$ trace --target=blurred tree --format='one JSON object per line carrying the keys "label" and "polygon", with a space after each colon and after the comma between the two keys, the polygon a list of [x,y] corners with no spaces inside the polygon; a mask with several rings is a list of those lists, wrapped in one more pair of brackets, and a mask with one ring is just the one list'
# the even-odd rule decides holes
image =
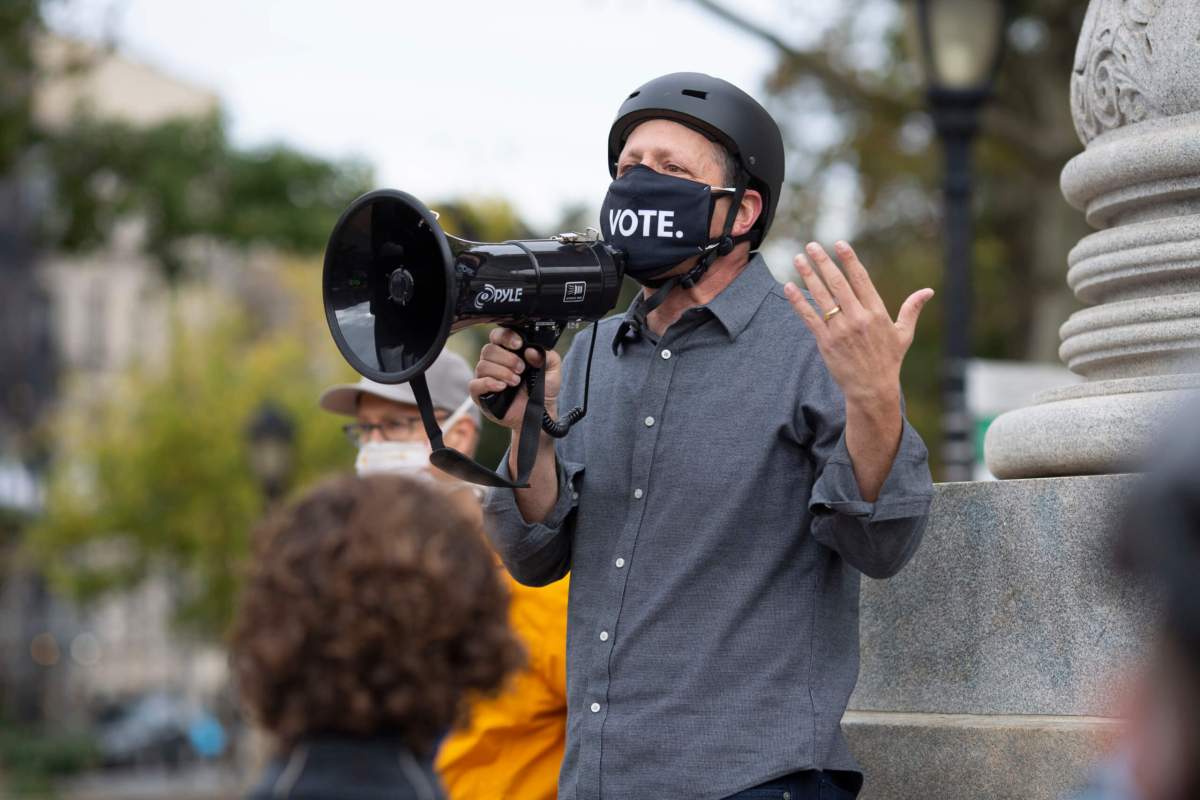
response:
{"label": "blurred tree", "polygon": [[315,398],[328,383],[351,378],[327,335],[312,264],[285,269],[285,283],[295,302],[288,321],[264,333],[243,311],[234,311],[208,331],[175,329],[166,369],[133,369],[115,390],[84,411],[62,411],[54,426],[59,454],[50,477],[46,512],[31,528],[26,543],[55,585],[81,600],[135,585],[150,572],[174,576],[180,620],[198,633],[218,635],[230,618],[241,560],[246,553],[250,532],[265,505],[251,468],[246,423],[267,400],[285,409],[296,424],[294,486],[302,486],[325,472],[350,466],[354,454],[335,420],[317,407]]}
{"label": "blurred tree", "polygon": [[132,217],[146,222],[145,246],[172,283],[183,275],[185,245],[191,237],[203,236],[238,245],[260,244],[295,252],[320,252],[339,213],[353,198],[371,187],[371,170],[358,162],[335,163],[302,154],[283,145],[244,150],[229,143],[221,116],[174,119],[146,128],[80,114],[69,128],[46,136],[39,158],[49,176],[51,198],[41,233],[47,244],[69,251],[87,250],[107,242],[115,223]]}
{"label": "blurred tree", "polygon": [[42,30],[41,0],[5,0],[0,6],[0,175],[7,174],[15,162],[26,150],[33,138],[31,113],[34,67],[31,43],[35,35]]}
{"label": "blurred tree", "polygon": [[495,242],[533,237],[533,233],[508,201],[501,197],[445,199],[432,205],[439,215],[438,222],[446,233],[457,238],[475,242]]}
{"label": "blurred tree", "polygon": [[[288,314],[265,327],[254,311],[253,295],[212,330],[185,329],[177,319],[166,369],[135,368],[123,380],[118,391],[82,412],[63,411],[53,426],[57,451],[45,515],[34,524],[26,542],[55,585],[80,600],[136,585],[150,572],[176,575],[180,621],[202,635],[218,635],[229,618],[236,590],[239,562],[245,554],[251,529],[263,510],[263,500],[251,469],[244,432],[247,422],[265,400],[286,409],[297,425],[296,486],[302,486],[324,472],[350,467],[355,453],[339,431],[342,421],[318,409],[315,398],[330,383],[356,379],[335,350],[324,319],[315,264],[302,261],[283,272]],[[494,241],[530,235],[528,228],[506,201],[466,199],[432,203],[447,231],[467,239]],[[449,344],[473,364],[488,332],[484,325],[459,332]],[[504,431],[487,422],[482,450],[495,463],[508,440]]]}
{"label": "blurred tree", "polygon": [[[920,90],[919,78],[905,51],[903,5],[892,0],[861,0],[825,5],[822,20],[813,12],[796,16],[793,4],[781,3],[776,17],[755,19],[718,0],[694,0],[742,34],[762,40],[779,58],[768,83],[773,111],[783,127],[789,147],[790,214],[776,219],[775,233],[804,241],[832,217],[849,224],[831,235],[852,240],[894,313],[909,292],[924,286],[940,287],[943,264],[940,236],[941,154]],[[1070,115],[1069,84],[1075,46],[1087,4],[1065,0],[1018,0],[1008,32],[1008,49],[992,102],[985,111],[977,153],[974,354],[990,358],[1056,360],[1057,328],[1074,306],[1064,280],[1068,249],[1088,230],[1081,216],[1062,200],[1057,179],[1066,161],[1081,149]],[[938,439],[941,321],[937,298],[926,312],[904,371],[911,418],[931,442]],[[792,42],[784,33],[799,18],[807,23]]]}

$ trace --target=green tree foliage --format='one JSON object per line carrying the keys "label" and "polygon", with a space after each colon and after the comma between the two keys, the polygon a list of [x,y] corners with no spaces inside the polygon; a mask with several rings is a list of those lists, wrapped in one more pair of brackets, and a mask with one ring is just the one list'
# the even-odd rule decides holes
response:
{"label": "green tree foliage", "polygon": [[[832,233],[853,240],[893,312],[910,292],[925,285],[940,288],[943,264],[940,222],[942,165],[938,145],[905,44],[903,4],[889,0],[859,0],[827,5],[825,26],[798,42],[784,36],[786,4],[778,4],[778,19],[750,17],[717,0],[694,0],[742,33],[768,44],[779,57],[769,80],[772,109],[785,129],[790,151],[791,216],[776,219],[775,232],[808,240],[829,206],[829,192],[838,184],[852,183],[854,228]],[[1082,216],[1068,207],[1058,191],[1058,176],[1066,161],[1081,149],[1070,117],[1069,84],[1075,46],[1086,4],[1064,0],[1018,0],[1008,32],[1008,48],[993,98],[984,115],[977,149],[974,352],[978,357],[1055,360],[1058,327],[1073,306],[1064,281],[1067,251],[1086,231]],[[935,299],[924,315],[904,372],[911,417],[931,442],[938,440],[938,381],[942,339],[940,298]]]}
{"label": "green tree foliage", "polygon": [[31,112],[34,66],[30,44],[35,34],[42,30],[41,0],[5,0],[0,6],[0,176],[6,174],[16,160],[23,154],[33,138]]}
{"label": "green tree foliage", "polygon": [[67,250],[84,250],[107,242],[115,222],[132,217],[146,221],[146,247],[172,281],[180,278],[184,265],[183,248],[190,237],[203,236],[238,245],[260,244],[297,252],[319,252],[338,215],[350,200],[370,188],[372,174],[367,166],[355,162],[337,163],[311,157],[281,145],[243,151],[229,143],[222,117],[178,118],[146,128],[80,114],[69,128],[46,138],[41,157],[53,187],[51,205],[43,233],[48,242]]}
{"label": "green tree foliage", "polygon": [[354,452],[339,431],[339,420],[318,409],[315,398],[327,384],[351,377],[328,337],[317,299],[317,271],[310,266],[290,273],[294,294],[308,299],[287,323],[263,332],[244,312],[233,312],[204,331],[176,325],[166,366],[133,369],[113,391],[82,413],[65,412],[56,422],[59,456],[51,476],[46,514],[32,527],[27,542],[56,585],[83,601],[107,590],[134,586],[150,571],[174,575],[180,619],[199,633],[218,634],[230,618],[241,562],[247,551],[250,531],[263,511],[265,502],[250,465],[246,426],[260,405],[268,401],[285,409],[296,425],[293,486],[300,488],[325,472],[350,467]]}

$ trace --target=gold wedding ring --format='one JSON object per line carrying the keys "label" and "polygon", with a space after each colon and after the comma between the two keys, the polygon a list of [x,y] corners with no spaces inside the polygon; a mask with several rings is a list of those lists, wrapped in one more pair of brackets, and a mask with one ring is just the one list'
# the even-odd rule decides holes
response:
{"label": "gold wedding ring", "polygon": [[840,306],[835,305],[827,311],[823,315],[825,321],[829,321],[833,317],[838,314],[842,312],[842,310]]}

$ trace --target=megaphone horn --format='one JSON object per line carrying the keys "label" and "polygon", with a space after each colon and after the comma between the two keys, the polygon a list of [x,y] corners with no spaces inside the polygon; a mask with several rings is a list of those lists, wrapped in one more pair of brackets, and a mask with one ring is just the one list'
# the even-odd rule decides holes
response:
{"label": "megaphone horn", "polygon": [[[519,474],[514,484],[443,445],[423,376],[437,358],[450,334],[473,324],[496,323],[517,330],[530,347],[552,349],[567,324],[599,320],[617,303],[623,271],[623,254],[602,242],[576,235],[495,243],[468,242],[445,234],[432,211],[408,193],[384,189],[362,195],[344,211],[331,233],[324,260],[323,288],[326,316],[334,341],[347,362],[360,374],[379,383],[411,382],[435,451],[432,463],[466,480],[487,485],[518,486],[526,483],[533,455],[521,462],[524,441],[519,448]],[[587,409],[574,410],[562,420],[536,419],[523,427],[522,438],[532,426],[534,456],[538,426],[562,436]],[[482,399],[492,416],[503,418],[521,386]],[[540,375],[538,370],[526,370],[525,387],[530,393],[526,422],[541,403]]]}

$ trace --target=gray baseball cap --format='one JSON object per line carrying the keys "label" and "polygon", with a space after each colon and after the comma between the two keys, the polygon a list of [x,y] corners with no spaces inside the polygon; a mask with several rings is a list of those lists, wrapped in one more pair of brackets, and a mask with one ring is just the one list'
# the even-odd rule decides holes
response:
{"label": "gray baseball cap", "polygon": [[[453,414],[469,397],[468,383],[473,377],[473,371],[462,357],[448,350],[443,350],[435,362],[426,370],[425,374],[434,408]],[[319,405],[324,410],[348,416],[356,416],[359,395],[365,393],[393,402],[416,406],[416,401],[412,388],[408,383],[396,384],[381,384],[362,377],[357,383],[336,385],[324,390],[319,399]],[[478,428],[481,424],[481,416],[478,407],[472,404],[469,409],[468,414]]]}

